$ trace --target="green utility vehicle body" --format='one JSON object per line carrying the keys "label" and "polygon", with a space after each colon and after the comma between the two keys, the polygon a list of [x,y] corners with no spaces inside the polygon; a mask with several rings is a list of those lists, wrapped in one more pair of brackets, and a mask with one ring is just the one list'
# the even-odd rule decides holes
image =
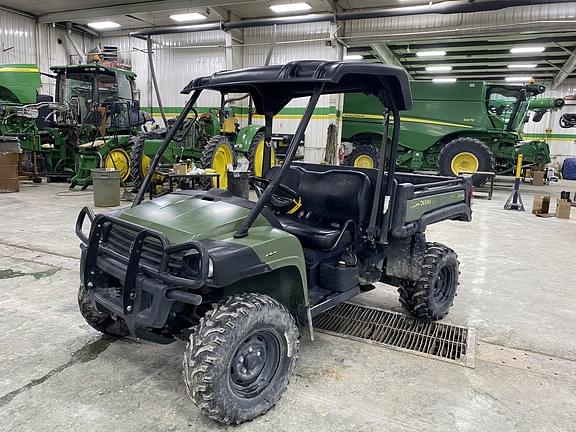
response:
{"label": "green utility vehicle body", "polygon": [[[494,161],[494,166],[478,166],[476,170],[506,173],[512,170],[518,153],[522,152],[527,164],[544,164],[550,161],[549,148],[545,142],[535,142],[520,144],[522,128],[529,108],[530,98],[544,92],[545,87],[537,85],[526,85],[488,84],[481,81],[459,81],[455,83],[437,83],[413,81],[411,85],[413,97],[413,109],[402,114],[399,153],[397,162],[399,167],[406,170],[438,170],[443,175],[458,175],[442,168],[439,158],[445,145],[459,138],[465,137],[477,140],[487,146]],[[345,95],[343,115],[342,142],[352,142],[355,147],[364,146],[379,148],[382,138],[381,127],[383,107],[375,100],[370,100],[365,95]],[[353,165],[354,161],[347,158],[347,163]]]}
{"label": "green utility vehicle body", "polygon": [[[399,287],[401,302],[410,313],[422,319],[435,320],[445,316],[455,296],[459,274],[456,252],[438,243],[425,242],[426,226],[445,220],[471,221],[471,179],[395,172],[395,165],[371,169],[292,162],[321,95],[358,92],[378,97],[386,108],[386,126],[392,129],[389,154],[397,155],[401,111],[411,108],[409,78],[401,68],[357,62],[297,61],[288,64],[221,72],[192,80],[182,92],[191,96],[177,120],[167,132],[131,207],[96,215],[86,207],[79,214],[75,230],[81,241],[79,308],[88,323],[100,331],[117,336],[131,335],[158,343],[169,343],[177,339],[189,340],[184,358],[184,377],[190,398],[211,418],[226,423],[241,423],[267,411],[281,396],[298,354],[298,325],[307,325],[313,339],[312,318],[374,287],[374,283],[382,281]],[[203,90],[213,90],[228,94],[251,94],[257,113],[265,116],[267,145],[271,142],[273,117],[294,98],[309,97],[307,108],[291,140],[282,166],[271,166],[272,147],[265,145],[261,157],[263,176],[252,177],[259,198],[256,203],[216,188],[208,191],[182,190],[142,202],[156,170],[175,136],[186,129],[185,124]],[[83,225],[90,221],[89,235]]]}

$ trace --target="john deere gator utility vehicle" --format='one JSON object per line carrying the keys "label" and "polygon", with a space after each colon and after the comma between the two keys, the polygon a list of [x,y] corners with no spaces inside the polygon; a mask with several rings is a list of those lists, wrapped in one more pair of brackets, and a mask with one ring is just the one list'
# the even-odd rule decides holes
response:
{"label": "john deere gator utility vehicle", "polygon": [[[149,172],[131,208],[95,216],[89,208],[82,209],[75,228],[81,242],[79,309],[88,323],[101,332],[117,336],[131,335],[158,343],[169,343],[179,338],[188,341],[184,357],[184,379],[189,396],[205,415],[220,422],[238,424],[264,413],[278,401],[294,369],[299,347],[299,326],[307,326],[313,340],[312,318],[383,281],[398,287],[401,302],[410,313],[421,319],[438,320],[447,314],[458,287],[459,265],[455,252],[444,244],[426,242],[426,226],[447,219],[470,221],[470,179],[396,173],[394,163],[385,171],[381,162],[379,169],[293,163],[295,153],[321,95],[360,92],[376,97],[386,109],[382,129],[391,129],[391,138],[383,143],[395,159],[400,129],[400,111],[411,109],[410,85],[404,70],[392,66],[352,62],[297,61],[286,64],[220,72],[192,80],[183,92],[192,95],[152,161]],[[214,90],[223,93],[251,93],[257,113],[265,115],[266,133],[262,164],[264,176],[254,178],[260,196],[255,203],[222,190],[174,192],[143,203],[144,193],[163,154],[204,90]],[[310,99],[281,166],[270,168],[270,145],[273,117],[294,98],[306,97]],[[92,222],[89,235],[82,228],[87,218]]]}
{"label": "john deere gator utility vehicle", "polygon": [[[500,174],[512,173],[518,152],[523,154],[526,165],[542,165],[550,162],[549,146],[543,141],[522,142],[521,134],[531,98],[544,92],[546,87],[539,85],[524,85],[490,84],[480,81],[463,81],[447,84],[415,81],[411,83],[414,101],[412,109],[402,114],[399,150],[397,164],[401,170],[437,171],[440,175],[451,176],[461,172],[494,171]],[[377,100],[371,101],[365,95],[347,95],[344,102],[342,139],[345,156],[344,163],[351,166],[364,167],[377,167],[379,148],[382,136],[379,126],[384,108]],[[473,182],[478,185],[485,180],[484,176],[476,175]]]}

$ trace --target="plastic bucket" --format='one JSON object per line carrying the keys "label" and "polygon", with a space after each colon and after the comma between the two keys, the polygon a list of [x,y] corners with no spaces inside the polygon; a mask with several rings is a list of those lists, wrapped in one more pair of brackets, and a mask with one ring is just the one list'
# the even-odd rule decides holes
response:
{"label": "plastic bucket", "polygon": [[227,189],[234,195],[242,198],[249,199],[249,172],[243,172],[227,171],[227,178],[228,182]]}
{"label": "plastic bucket", "polygon": [[121,175],[120,171],[114,169],[100,168],[90,170],[93,184],[94,196],[94,207],[114,207],[120,205],[120,183]]}
{"label": "plastic bucket", "polygon": [[6,153],[0,152],[0,193],[19,192],[19,161],[20,155],[17,153]]}

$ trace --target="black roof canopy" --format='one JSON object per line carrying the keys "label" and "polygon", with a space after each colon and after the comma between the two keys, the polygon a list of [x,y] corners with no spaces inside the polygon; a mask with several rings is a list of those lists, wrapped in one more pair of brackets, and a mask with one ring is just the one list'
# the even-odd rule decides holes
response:
{"label": "black roof canopy", "polygon": [[353,93],[360,92],[380,97],[385,106],[396,106],[398,110],[409,110],[412,104],[408,75],[403,69],[395,66],[357,62],[347,62],[308,60],[290,62],[284,65],[263,66],[230,71],[217,72],[211,75],[194,79],[182,90],[182,94],[188,94],[195,90],[204,89],[215,90],[224,93],[250,93],[258,114],[276,114],[292,99],[312,95],[316,87],[323,83],[324,87],[322,94]]}

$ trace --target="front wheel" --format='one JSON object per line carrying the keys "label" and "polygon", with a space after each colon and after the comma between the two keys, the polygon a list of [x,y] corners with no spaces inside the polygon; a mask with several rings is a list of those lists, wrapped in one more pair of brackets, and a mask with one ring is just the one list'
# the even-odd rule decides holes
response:
{"label": "front wheel", "polygon": [[203,317],[187,345],[183,365],[183,373],[188,395],[204,414],[214,420],[227,424],[238,424],[252,419],[268,411],[279,399],[287,386],[295,365],[299,347],[298,331],[293,317],[279,302],[263,294],[246,293],[230,296]]}
{"label": "front wheel", "polygon": [[[265,136],[264,132],[260,132],[255,135],[251,142],[248,153],[249,166],[249,170],[255,177],[263,177],[263,169],[265,142]],[[275,167],[277,163],[276,158],[275,150],[273,146],[270,147],[270,168]]]}
{"label": "front wheel", "polygon": [[[229,165],[234,166],[235,164],[235,156],[233,148],[228,139],[224,136],[213,136],[204,147],[201,162],[202,169],[210,169],[219,174],[219,181],[220,189],[227,189],[228,184],[227,175]],[[213,181],[213,187],[216,187],[218,183],[215,178]]]}
{"label": "front wheel", "polygon": [[[439,174],[445,176],[459,176],[462,172],[473,173],[479,171],[493,172],[495,168],[495,161],[494,156],[490,148],[482,141],[475,138],[465,137],[461,137],[451,141],[444,145],[438,156],[437,165]],[[478,174],[471,177],[475,186],[480,186],[487,181],[487,176]]]}
{"label": "front wheel", "polygon": [[124,337],[130,334],[128,328],[123,320],[119,318],[114,319],[110,314],[99,311],[89,297],[85,287],[81,284],[78,294],[78,303],[81,315],[90,326],[102,333],[116,337]]}
{"label": "front wheel", "polygon": [[379,162],[379,152],[377,148],[371,145],[363,145],[353,149],[353,151],[346,157],[344,161],[344,165],[351,166],[358,168],[378,168]]}
{"label": "front wheel", "polygon": [[431,321],[440,319],[447,315],[456,295],[459,282],[459,262],[456,253],[451,249],[439,243],[427,243],[427,246],[422,267],[421,278],[417,281],[403,281],[398,289],[400,296],[400,302],[409,313],[417,318]]}

